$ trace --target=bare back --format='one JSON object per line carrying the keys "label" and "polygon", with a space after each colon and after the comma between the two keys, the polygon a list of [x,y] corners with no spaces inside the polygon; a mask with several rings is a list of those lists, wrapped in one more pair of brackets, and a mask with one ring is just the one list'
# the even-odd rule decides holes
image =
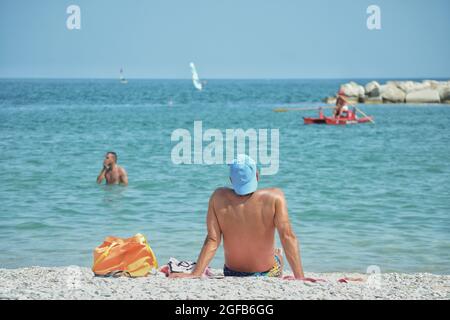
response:
{"label": "bare back", "polygon": [[225,264],[230,268],[236,271],[249,272],[263,272],[272,268],[275,262],[274,258],[275,228],[275,203],[280,191],[277,189],[261,189],[248,196],[238,196],[233,190],[226,188],[220,188],[214,194],[213,199],[214,211],[223,236],[223,240],[225,256]]}

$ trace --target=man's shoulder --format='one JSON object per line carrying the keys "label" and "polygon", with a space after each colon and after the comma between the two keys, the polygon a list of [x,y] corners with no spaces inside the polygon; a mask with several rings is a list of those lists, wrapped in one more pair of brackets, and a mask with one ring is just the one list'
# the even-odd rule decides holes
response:
{"label": "man's shoulder", "polygon": [[275,199],[284,199],[284,192],[279,188],[263,188],[265,189],[260,189],[255,192],[255,196],[256,195],[263,197],[267,197]]}
{"label": "man's shoulder", "polygon": [[[259,189],[254,192],[254,195],[266,196],[279,197],[284,197],[284,193],[281,189],[277,188],[266,188],[262,189]],[[232,193],[233,195],[234,193],[233,189],[226,187],[219,187],[213,192],[212,196],[218,196]]]}
{"label": "man's shoulder", "polygon": [[221,196],[226,195],[224,194],[229,194],[229,193],[234,191],[230,188],[224,187],[220,187],[218,188],[212,193],[212,197]]}

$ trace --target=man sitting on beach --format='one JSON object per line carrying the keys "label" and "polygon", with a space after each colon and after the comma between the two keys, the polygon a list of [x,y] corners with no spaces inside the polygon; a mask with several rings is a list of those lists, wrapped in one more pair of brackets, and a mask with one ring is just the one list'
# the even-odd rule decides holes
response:
{"label": "man sitting on beach", "polygon": [[215,191],[210,198],[207,216],[207,235],[202,249],[198,258],[196,266],[191,274],[175,273],[170,274],[171,278],[192,277],[200,277],[214,256],[223,236],[225,261],[224,276],[259,276],[282,277],[283,261],[281,251],[274,248],[275,238],[275,229],[277,229],[288,261],[296,279],[301,279],[305,280],[299,250],[298,242],[290,224],[286,201],[282,191],[274,188],[257,190],[257,186],[259,177],[255,161],[245,155],[239,155],[230,166],[230,179],[234,189],[220,188]]}
{"label": "man sitting on beach", "polygon": [[106,184],[119,184],[128,185],[128,181],[127,172],[121,167],[117,163],[117,154],[114,152],[107,152],[103,164],[103,168],[97,178],[97,183],[100,184],[106,178]]}

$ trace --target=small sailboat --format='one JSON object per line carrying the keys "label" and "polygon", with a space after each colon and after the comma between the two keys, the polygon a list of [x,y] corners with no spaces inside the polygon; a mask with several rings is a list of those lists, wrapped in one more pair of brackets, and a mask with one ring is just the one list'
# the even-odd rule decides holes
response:
{"label": "small sailboat", "polygon": [[197,72],[194,63],[191,62],[190,65],[192,74],[192,78],[194,86],[197,90],[202,91],[203,87],[203,85],[200,80]]}
{"label": "small sailboat", "polygon": [[123,84],[127,84],[128,82],[128,80],[124,77],[123,73],[123,69],[121,67],[120,72],[120,82]]}

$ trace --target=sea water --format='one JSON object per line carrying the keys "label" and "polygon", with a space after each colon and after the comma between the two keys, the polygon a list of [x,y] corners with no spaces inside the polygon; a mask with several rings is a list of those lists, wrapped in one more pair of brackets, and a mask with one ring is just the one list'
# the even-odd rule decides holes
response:
{"label": "sea water", "polygon": [[[302,116],[315,116],[316,112],[275,113],[272,109],[294,103],[307,107],[321,105],[321,98],[333,94],[344,80],[209,80],[202,92],[196,91],[189,80],[131,80],[125,85],[115,80],[0,80],[0,268],[33,266],[92,265],[92,250],[108,235],[128,237],[140,232],[146,236],[161,265],[171,257],[187,260],[196,260],[206,234],[205,220],[209,196],[217,187],[229,186],[227,165],[174,165],[171,160],[171,133],[180,127],[193,131],[194,121],[202,121],[203,129],[280,129],[280,165],[277,175],[262,176],[260,187],[281,187],[287,197],[290,219],[300,243],[305,271],[348,271],[365,272],[370,265],[378,266],[382,271],[450,273],[450,110],[449,106],[407,105],[380,105],[360,106],[366,113],[374,116],[377,123],[348,126],[303,126]],[[97,185],[96,181],[106,151],[117,151],[119,164],[129,172],[129,187]],[[217,268],[223,266],[223,251],[219,249],[211,265]]]}

